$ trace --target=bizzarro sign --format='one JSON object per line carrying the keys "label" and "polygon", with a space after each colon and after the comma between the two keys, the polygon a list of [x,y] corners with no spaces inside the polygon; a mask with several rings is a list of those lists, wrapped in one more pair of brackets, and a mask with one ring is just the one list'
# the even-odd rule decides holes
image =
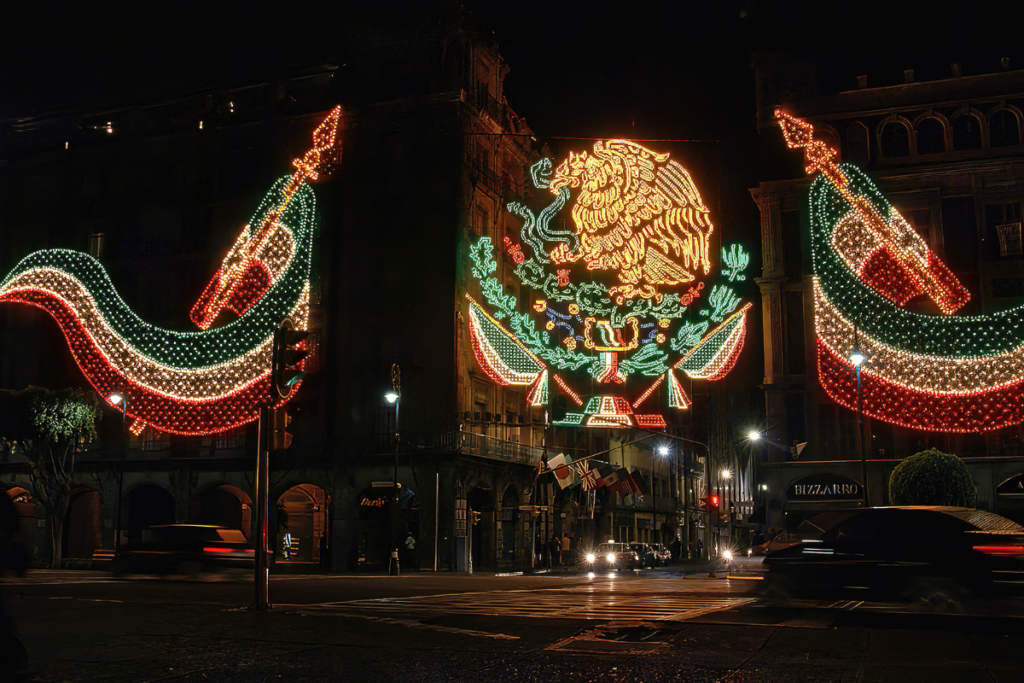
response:
{"label": "bizzarro sign", "polygon": [[791,501],[818,502],[825,502],[859,500],[863,494],[861,485],[855,481],[841,475],[824,473],[807,476],[793,483],[787,491],[787,498]]}

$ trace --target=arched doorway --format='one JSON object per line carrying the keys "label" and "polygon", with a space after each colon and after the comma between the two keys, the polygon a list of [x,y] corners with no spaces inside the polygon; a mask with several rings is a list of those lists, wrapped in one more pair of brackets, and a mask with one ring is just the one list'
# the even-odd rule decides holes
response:
{"label": "arched doorway", "polygon": [[91,558],[95,550],[102,547],[101,497],[97,490],[83,488],[72,491],[63,527],[62,554],[63,558]]}
{"label": "arched doorway", "polygon": [[511,484],[506,487],[502,497],[502,505],[498,540],[499,542],[498,555],[500,565],[514,565],[517,555],[517,545],[516,522],[519,516],[519,493],[515,486]]}
{"label": "arched doorway", "polygon": [[165,524],[171,524],[175,522],[175,502],[171,493],[157,484],[145,483],[132,488],[127,494],[122,508],[125,517],[120,528],[127,531],[127,537],[128,541],[142,540],[142,532],[153,526]]}
{"label": "arched doorway", "polygon": [[473,568],[478,569],[491,569],[495,567],[495,547],[494,532],[495,526],[494,497],[491,489],[478,485],[471,490],[467,499],[470,513],[470,518],[476,522],[472,524],[471,537],[471,553]]}
{"label": "arched doorway", "polygon": [[31,495],[26,489],[19,487],[11,487],[6,493],[14,505],[19,520],[19,534],[23,542],[27,544],[31,551],[34,546],[37,526],[35,514],[35,503]]}
{"label": "arched doorway", "polygon": [[251,516],[252,506],[250,497],[238,487],[228,484],[207,488],[200,496],[199,502],[200,506],[199,519],[200,523],[214,525],[234,529],[240,529],[248,539],[250,535],[252,520]]}
{"label": "arched doorway", "polygon": [[323,488],[310,484],[300,484],[287,490],[277,501],[277,521],[278,533],[275,551],[279,562],[304,563],[320,563],[321,549],[329,544],[328,521],[327,511],[329,500]]}

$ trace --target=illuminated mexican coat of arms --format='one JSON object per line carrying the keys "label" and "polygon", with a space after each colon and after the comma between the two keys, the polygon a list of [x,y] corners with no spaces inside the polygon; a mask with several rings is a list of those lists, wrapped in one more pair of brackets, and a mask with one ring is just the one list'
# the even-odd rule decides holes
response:
{"label": "illuminated mexican coat of arms", "polygon": [[[482,303],[468,295],[468,325],[473,351],[481,369],[497,384],[528,386],[527,399],[532,406],[548,405],[551,392],[561,392],[572,407],[563,415],[553,415],[554,424],[568,426],[666,428],[665,416],[645,409],[644,404],[657,389],[665,390],[669,408],[686,409],[691,404],[679,377],[719,380],[734,366],[744,341],[749,303],[743,304],[730,283],[744,280],[750,256],[737,244],[722,250],[722,281],[707,287],[706,278],[712,271],[711,239],[715,227],[688,172],[669,156],[625,140],[596,141],[592,151],[572,153],[556,167],[546,158],[531,167],[533,185],[552,194],[552,202],[537,213],[514,201],[505,207],[522,220],[519,241],[506,238],[501,246],[484,237],[471,246],[472,272],[483,294]],[[498,277],[494,249],[499,246],[508,252],[523,290],[535,293],[529,302],[507,294]],[[625,386],[629,377],[641,380],[636,395],[627,395]],[[583,381],[601,388],[584,399],[580,388]],[[553,222],[557,216],[572,229],[554,229]]]}

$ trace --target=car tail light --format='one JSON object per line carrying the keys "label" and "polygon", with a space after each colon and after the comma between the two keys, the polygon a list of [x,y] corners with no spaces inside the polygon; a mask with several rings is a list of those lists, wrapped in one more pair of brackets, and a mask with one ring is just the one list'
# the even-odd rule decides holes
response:
{"label": "car tail light", "polygon": [[233,548],[217,547],[204,547],[203,550],[204,552],[213,553],[227,553],[234,552]]}
{"label": "car tail light", "polygon": [[249,548],[245,549],[245,552],[250,553],[255,553],[255,550],[253,549],[247,549]]}
{"label": "car tail light", "polygon": [[991,545],[974,545],[973,549],[987,555],[998,556],[1011,556],[1024,555],[1024,545],[1000,544],[993,544]]}

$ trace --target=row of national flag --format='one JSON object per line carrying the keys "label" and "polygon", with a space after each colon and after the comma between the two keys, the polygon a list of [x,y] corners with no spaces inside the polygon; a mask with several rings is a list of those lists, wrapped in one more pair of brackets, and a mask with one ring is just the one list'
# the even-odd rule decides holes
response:
{"label": "row of national flag", "polygon": [[564,489],[579,485],[586,491],[592,491],[606,486],[610,491],[627,495],[643,496],[646,492],[642,478],[636,468],[632,473],[623,467],[618,468],[606,463],[597,463],[593,467],[588,460],[572,461],[571,457],[564,454],[558,454],[547,461],[546,465],[553,472],[560,487]]}

